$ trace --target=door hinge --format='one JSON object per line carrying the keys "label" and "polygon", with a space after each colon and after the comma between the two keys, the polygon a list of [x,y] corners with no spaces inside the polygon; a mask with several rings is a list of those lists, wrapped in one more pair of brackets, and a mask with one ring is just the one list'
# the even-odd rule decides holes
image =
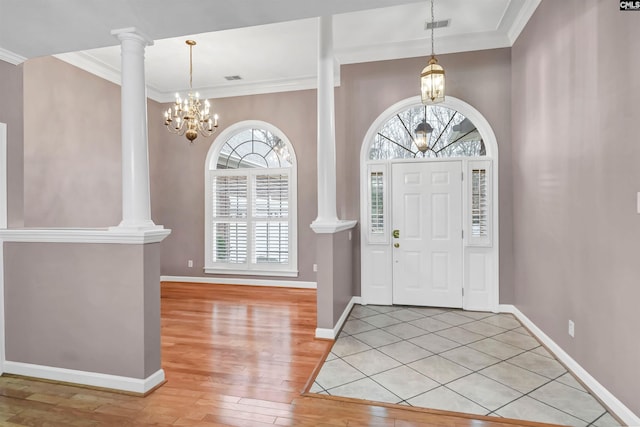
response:
{"label": "door hinge", "polygon": [[464,238],[464,230],[461,230],[461,236],[463,240]]}
{"label": "door hinge", "polygon": [[464,172],[461,172],[461,180],[464,180]]}
{"label": "door hinge", "polygon": [[462,296],[464,296],[464,288],[462,288]]}

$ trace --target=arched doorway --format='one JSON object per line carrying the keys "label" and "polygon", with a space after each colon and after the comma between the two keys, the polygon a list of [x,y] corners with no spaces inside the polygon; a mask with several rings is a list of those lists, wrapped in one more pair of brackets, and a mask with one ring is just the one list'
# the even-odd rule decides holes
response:
{"label": "arched doorway", "polygon": [[[370,127],[362,144],[360,161],[361,177],[361,279],[362,299],[365,304],[399,304],[456,307],[472,310],[496,311],[498,307],[498,150],[496,138],[488,122],[475,108],[461,100],[449,96],[443,103],[430,106],[422,105],[418,96],[394,104],[379,116]],[[420,144],[420,132],[426,135],[426,144]]]}

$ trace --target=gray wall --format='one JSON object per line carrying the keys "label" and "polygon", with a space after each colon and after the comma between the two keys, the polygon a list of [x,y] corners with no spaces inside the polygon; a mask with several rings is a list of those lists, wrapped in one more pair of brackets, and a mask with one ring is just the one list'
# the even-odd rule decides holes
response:
{"label": "gray wall", "polygon": [[7,177],[8,227],[23,227],[23,105],[23,66],[15,66],[0,60],[0,107],[0,121],[7,124]]}
{"label": "gray wall", "polygon": [[[318,284],[317,295],[318,318],[317,327],[331,329],[335,326],[354,294],[353,287],[353,271],[355,267],[352,260],[352,243],[354,235],[354,230],[348,230],[332,234],[317,234],[318,267],[317,280]],[[351,232],[352,239],[348,238]]]}
{"label": "gray wall", "polygon": [[[640,216],[636,211],[636,194],[640,189],[640,147],[637,130],[640,81],[637,74],[640,67],[640,27],[637,13],[619,12],[617,3],[601,0],[578,0],[554,1],[544,0],[513,48],[513,153],[515,305],[603,385],[636,413],[640,413],[640,341],[638,337],[640,289]],[[575,322],[575,338],[569,338],[567,331],[569,318]]]}
{"label": "gray wall", "polygon": [[6,359],[10,361],[144,379],[160,369],[160,332],[159,243],[142,245],[53,243],[4,243],[5,319]]}
{"label": "gray wall", "polygon": [[[360,150],[366,133],[373,122],[381,113],[396,102],[419,94],[419,75],[428,58],[412,58],[408,59],[349,65],[342,67],[341,86],[336,92],[337,115],[336,120],[338,185],[338,211],[343,219],[359,219],[359,170]],[[511,163],[511,58],[509,48],[438,56],[439,62],[445,68],[447,79],[447,94],[462,99],[473,106],[483,114],[493,128],[498,142],[500,160],[499,173],[500,223],[500,303],[513,303],[512,213],[511,208],[512,186]],[[360,294],[360,269],[354,268],[355,296]],[[359,267],[359,233],[355,232],[354,260]]]}
{"label": "gray wall", "polygon": [[121,219],[121,140],[120,87],[52,57],[30,59],[24,63],[24,106],[25,128],[24,161],[25,165],[24,180],[25,225],[43,227],[97,227],[117,225]]}

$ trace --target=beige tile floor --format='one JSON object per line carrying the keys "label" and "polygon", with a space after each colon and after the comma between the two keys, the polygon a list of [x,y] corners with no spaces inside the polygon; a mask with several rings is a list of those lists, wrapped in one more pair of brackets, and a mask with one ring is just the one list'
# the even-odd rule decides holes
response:
{"label": "beige tile floor", "polygon": [[601,427],[621,425],[606,410],[512,315],[420,307],[356,305],[350,315],[310,390],[313,393],[355,398],[405,405],[568,425]]}

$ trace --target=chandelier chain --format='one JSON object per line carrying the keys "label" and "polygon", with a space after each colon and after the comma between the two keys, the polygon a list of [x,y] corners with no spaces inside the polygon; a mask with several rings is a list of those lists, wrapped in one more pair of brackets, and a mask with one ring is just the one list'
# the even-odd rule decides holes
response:
{"label": "chandelier chain", "polygon": [[434,45],[434,29],[435,25],[434,10],[434,2],[435,1],[431,0],[431,57],[435,56]]}
{"label": "chandelier chain", "polygon": [[191,44],[189,44],[189,54],[190,58],[189,65],[190,63],[189,71],[190,77],[189,82],[190,86],[190,90],[192,90],[192,72],[193,68],[192,61],[192,53],[193,45]]}

